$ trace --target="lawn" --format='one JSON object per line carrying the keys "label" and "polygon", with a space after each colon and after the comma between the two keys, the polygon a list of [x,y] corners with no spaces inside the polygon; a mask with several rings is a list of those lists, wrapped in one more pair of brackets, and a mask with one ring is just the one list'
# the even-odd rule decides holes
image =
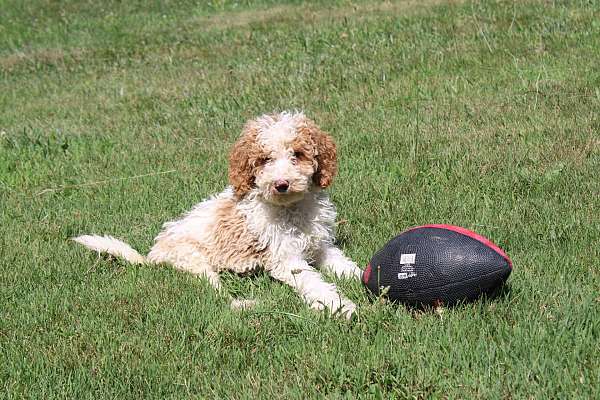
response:
{"label": "lawn", "polygon": [[[0,359],[0,399],[44,398],[93,399],[272,398],[536,398],[600,398],[600,1],[319,1],[303,4],[298,1],[36,1],[0,0]],[[203,281],[165,266],[137,266],[97,256],[68,240],[83,233],[114,234],[145,254],[161,226],[227,185],[227,152],[246,120],[264,112],[300,108],[336,138],[340,155],[339,177],[329,191],[338,208],[338,241],[343,250],[362,267],[385,242],[407,227],[429,223],[450,223],[474,230],[498,243],[513,259],[514,269],[506,295],[436,312],[413,310],[369,298],[359,282],[337,281],[342,291],[359,305],[359,316],[351,323],[309,310],[291,289],[262,274],[249,278],[225,275],[225,293],[260,300],[257,309],[236,312]]]}

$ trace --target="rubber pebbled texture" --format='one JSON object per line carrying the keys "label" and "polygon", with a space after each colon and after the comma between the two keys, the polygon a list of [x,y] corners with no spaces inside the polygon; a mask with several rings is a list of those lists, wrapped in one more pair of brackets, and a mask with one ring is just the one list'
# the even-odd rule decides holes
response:
{"label": "rubber pebbled texture", "polygon": [[389,299],[412,305],[432,305],[436,304],[453,305],[462,301],[474,300],[484,294],[492,294],[505,282],[512,270],[512,263],[503,251],[487,239],[463,228],[438,225],[411,228],[395,237],[373,256],[363,276],[363,282],[373,294],[380,295],[384,287],[389,287],[385,295]]}

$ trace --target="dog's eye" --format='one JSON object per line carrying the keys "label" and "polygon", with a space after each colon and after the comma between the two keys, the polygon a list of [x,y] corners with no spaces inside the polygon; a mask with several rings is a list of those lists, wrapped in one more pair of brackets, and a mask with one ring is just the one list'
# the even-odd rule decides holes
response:
{"label": "dog's eye", "polygon": [[293,165],[297,165],[298,161],[303,159],[304,155],[302,152],[298,151],[294,152],[293,156],[291,159],[291,161]]}
{"label": "dog's eye", "polygon": [[265,157],[258,159],[256,164],[260,166],[263,166],[272,162],[272,158],[268,157]]}

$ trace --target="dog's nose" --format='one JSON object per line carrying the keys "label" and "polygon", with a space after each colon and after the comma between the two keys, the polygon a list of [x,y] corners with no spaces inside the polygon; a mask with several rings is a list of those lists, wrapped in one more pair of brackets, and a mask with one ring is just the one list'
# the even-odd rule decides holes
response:
{"label": "dog's nose", "polygon": [[278,180],[274,183],[274,188],[280,193],[286,193],[289,187],[289,182],[285,180]]}

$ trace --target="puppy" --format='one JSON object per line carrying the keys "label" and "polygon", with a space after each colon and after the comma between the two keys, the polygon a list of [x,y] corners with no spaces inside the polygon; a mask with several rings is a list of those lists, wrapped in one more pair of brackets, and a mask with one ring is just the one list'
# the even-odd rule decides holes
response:
{"label": "puppy", "polygon": [[331,184],[337,169],[336,147],[331,137],[320,129],[301,112],[284,112],[277,114],[263,115],[246,123],[241,135],[231,150],[229,160],[229,186],[222,192],[198,204],[182,218],[165,224],[148,255],[144,257],[125,243],[110,236],[83,235],[73,239],[91,249],[121,257],[132,263],[168,263],[179,269],[206,278],[216,289],[220,288],[219,272],[227,270],[243,274],[261,267],[274,278],[291,286],[310,307],[321,310],[327,308],[332,312],[350,317],[355,311],[356,305],[340,294],[334,284],[325,282],[315,267],[345,278],[360,278],[362,271],[334,245],[336,210],[324,189]]}

